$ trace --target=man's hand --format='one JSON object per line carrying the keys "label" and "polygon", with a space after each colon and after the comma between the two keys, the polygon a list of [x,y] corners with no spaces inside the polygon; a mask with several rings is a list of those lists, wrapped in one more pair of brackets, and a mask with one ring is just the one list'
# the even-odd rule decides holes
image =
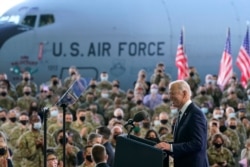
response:
{"label": "man's hand", "polygon": [[169,143],[163,142],[161,142],[157,144],[156,143],[155,147],[160,149],[163,150],[171,151],[171,145]]}

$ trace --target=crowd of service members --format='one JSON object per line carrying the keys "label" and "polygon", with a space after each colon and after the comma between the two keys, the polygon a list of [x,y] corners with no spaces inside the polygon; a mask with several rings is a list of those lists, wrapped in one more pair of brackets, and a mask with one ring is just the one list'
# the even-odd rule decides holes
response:
{"label": "crowd of service members", "polygon": [[[178,110],[171,104],[168,92],[168,85],[171,81],[171,76],[165,72],[165,65],[162,63],[158,63],[152,76],[147,76],[146,71],[142,70],[138,71],[138,77],[132,85],[133,89],[125,90],[121,90],[119,80],[109,81],[108,72],[102,72],[98,80],[93,79],[87,84],[84,78],[73,65],[69,70],[69,76],[61,81],[58,77],[54,75],[47,81],[38,88],[30,73],[27,71],[22,72],[22,80],[15,85],[9,82],[5,73],[0,74],[0,167],[12,162],[14,167],[42,167],[44,163],[43,160],[43,152],[44,144],[47,144],[48,152],[48,157],[55,157],[50,159],[47,157],[48,165],[52,166],[53,162],[58,162],[62,167],[63,157],[63,148],[65,145],[66,153],[66,162],[65,167],[77,166],[84,167],[94,167],[95,164],[91,157],[91,150],[94,143],[103,144],[108,155],[107,163],[111,166],[113,166],[117,136],[123,133],[128,133],[124,126],[129,118],[133,118],[136,113],[143,111],[148,113],[148,117],[144,120],[140,122],[135,122],[135,127],[132,134],[155,142],[164,141],[170,142],[173,141],[173,130]],[[238,161],[246,158],[250,161],[250,139],[248,139],[250,134],[250,89],[242,87],[236,76],[232,76],[228,84],[223,90],[216,84],[217,76],[209,74],[205,77],[205,84],[201,85],[201,79],[198,73],[194,67],[189,67],[189,76],[186,80],[190,85],[192,92],[192,100],[201,110],[207,118],[208,126],[208,134],[207,150],[210,166],[216,167],[221,166],[238,166]],[[66,141],[63,140],[63,108],[57,106],[56,104],[60,98],[77,78],[81,80],[86,89],[76,103],[68,105],[65,113]],[[47,138],[46,142],[44,141],[43,122],[47,120]],[[46,116],[42,110],[46,106],[49,110]],[[172,164],[172,159],[170,159],[170,167]]]}

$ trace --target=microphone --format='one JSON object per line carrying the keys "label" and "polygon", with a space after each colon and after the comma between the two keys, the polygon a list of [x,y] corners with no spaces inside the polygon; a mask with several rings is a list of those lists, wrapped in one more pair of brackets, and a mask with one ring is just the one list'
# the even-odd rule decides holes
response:
{"label": "microphone", "polygon": [[146,117],[147,119],[147,113],[144,111],[140,111],[142,112],[138,112],[137,115],[136,113],[133,119],[133,122],[140,122],[144,120]]}
{"label": "microphone", "polygon": [[[140,122],[144,120],[147,116],[147,113],[145,111],[141,111],[141,112],[136,113],[133,119],[129,119],[128,122],[123,126],[129,131],[128,135],[130,135],[131,131],[135,128],[135,125],[132,123],[136,122]],[[130,128],[127,127],[130,125]]]}

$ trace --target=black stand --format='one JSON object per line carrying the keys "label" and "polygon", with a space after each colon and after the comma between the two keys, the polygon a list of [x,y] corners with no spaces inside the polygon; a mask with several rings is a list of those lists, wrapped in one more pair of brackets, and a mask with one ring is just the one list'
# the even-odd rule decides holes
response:
{"label": "black stand", "polygon": [[128,135],[122,135],[117,137],[117,143],[116,147],[115,156],[114,167],[163,167],[167,167],[169,166],[168,161],[168,155],[163,151],[159,149],[154,147],[156,143],[151,141],[136,137],[136,136],[132,135],[126,136]]}
{"label": "black stand", "polygon": [[43,148],[44,160],[44,167],[47,167],[47,155],[46,157],[47,153],[47,117],[49,110],[49,108],[43,108],[42,110],[43,114],[44,132],[44,144]]}
{"label": "black stand", "polygon": [[61,104],[62,109],[63,107],[63,164],[65,167],[66,163],[66,147],[65,149],[66,145],[66,128],[65,124],[66,120],[65,117],[66,113],[66,109],[67,105],[63,103],[64,104]]}

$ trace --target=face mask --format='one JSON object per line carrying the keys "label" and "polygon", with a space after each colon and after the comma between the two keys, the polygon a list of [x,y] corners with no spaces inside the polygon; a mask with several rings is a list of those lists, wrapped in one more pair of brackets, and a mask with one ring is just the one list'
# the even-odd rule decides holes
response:
{"label": "face mask", "polygon": [[0,148],[0,156],[2,156],[6,153],[6,149],[4,148]]}
{"label": "face mask", "polygon": [[222,143],[214,143],[214,145],[216,148],[220,148],[222,145]]}
{"label": "face mask", "polygon": [[235,117],[236,117],[236,113],[229,113],[228,117],[230,118]]}
{"label": "face mask", "polygon": [[31,106],[30,110],[33,111],[37,111],[38,107],[36,106]]}
{"label": "face mask", "polygon": [[1,118],[0,119],[3,123],[4,122],[6,121],[6,117],[3,117]]}
{"label": "face mask", "polygon": [[216,119],[222,118],[222,115],[218,114],[215,114],[213,117]]}
{"label": "face mask", "polygon": [[179,111],[177,109],[171,109],[171,114],[175,114]]}
{"label": "face mask", "polygon": [[155,120],[154,122],[154,126],[157,126],[161,124],[162,123],[158,120]]}
{"label": "face mask", "polygon": [[[60,137],[59,142],[61,145],[64,145],[64,141],[62,137],[61,139]],[[69,142],[68,141],[67,137],[66,139],[65,137],[65,143]]]}
{"label": "face mask", "polygon": [[192,77],[194,76],[194,72],[190,72],[189,74],[191,78]]}
{"label": "face mask", "polygon": [[119,86],[120,85],[117,84],[113,85],[113,87],[119,88]]}
{"label": "face mask", "polygon": [[132,100],[132,97],[127,97],[127,100],[130,101]]}
{"label": "face mask", "polygon": [[108,98],[109,94],[105,93],[102,93],[101,96],[103,98]]}
{"label": "face mask", "polygon": [[122,120],[124,118],[120,115],[116,117],[118,120]]}
{"label": "face mask", "polygon": [[140,131],[140,127],[137,126],[133,129],[134,133],[139,133]]}
{"label": "face mask", "polygon": [[59,112],[58,110],[52,110],[50,114],[52,118],[53,117],[57,117]]}
{"label": "face mask", "polygon": [[158,90],[159,89],[152,88],[151,90],[150,88],[150,93],[153,94],[157,94]]}
{"label": "face mask", "polygon": [[235,130],[236,128],[236,126],[235,125],[231,125],[229,126],[231,130],[232,129]]}
{"label": "face mask", "polygon": [[100,79],[101,77],[101,81],[107,81],[108,80],[108,76],[101,76]]}
{"label": "face mask", "polygon": [[37,130],[41,129],[41,125],[42,127],[41,122],[38,122],[34,123],[34,124],[33,128]]}
{"label": "face mask", "polygon": [[148,129],[149,127],[150,129],[150,122],[143,122],[143,124],[142,124],[144,128]]}
{"label": "face mask", "polygon": [[29,122],[26,120],[21,120],[19,122],[23,125],[25,125]]}
{"label": "face mask", "polygon": [[30,78],[26,77],[24,79],[25,82],[29,81],[29,79]]}
{"label": "face mask", "polygon": [[85,116],[81,116],[80,119],[83,123],[85,120]]}
{"label": "face mask", "polygon": [[7,92],[1,92],[2,97],[3,96],[6,96],[7,94]]}
{"label": "face mask", "polygon": [[73,72],[69,75],[73,76],[76,75],[76,74],[77,73]]}
{"label": "face mask", "polygon": [[54,82],[53,80],[53,84],[55,87],[58,83],[58,81],[56,79]]}
{"label": "face mask", "polygon": [[166,88],[164,87],[159,87],[159,89],[161,92],[165,92]]}
{"label": "face mask", "polygon": [[88,162],[93,162],[91,155],[87,155],[86,158],[86,160],[90,161]]}
{"label": "face mask", "polygon": [[164,103],[168,103],[170,100],[166,98],[164,99],[163,100]]}
{"label": "face mask", "polygon": [[219,127],[220,132],[222,132],[222,133],[227,130],[227,127],[223,125]]}
{"label": "face mask", "polygon": [[30,92],[28,91],[23,93],[27,96],[31,95],[30,94]]}
{"label": "face mask", "polygon": [[10,120],[10,121],[14,123],[14,121],[15,123],[17,119],[15,118],[17,117],[12,117],[8,119]]}
{"label": "face mask", "polygon": [[90,85],[91,88],[94,89],[96,88],[96,85]]}
{"label": "face mask", "polygon": [[138,105],[142,104],[142,100],[137,100],[136,103]]}
{"label": "face mask", "polygon": [[205,91],[201,91],[201,95],[205,95],[207,93]]}
{"label": "face mask", "polygon": [[50,99],[52,96],[53,95],[49,95],[46,97]]}
{"label": "face mask", "polygon": [[201,110],[204,114],[207,114],[208,112],[208,108],[204,107],[202,107]]}
{"label": "face mask", "polygon": [[168,120],[160,120],[161,124],[167,124]]}

